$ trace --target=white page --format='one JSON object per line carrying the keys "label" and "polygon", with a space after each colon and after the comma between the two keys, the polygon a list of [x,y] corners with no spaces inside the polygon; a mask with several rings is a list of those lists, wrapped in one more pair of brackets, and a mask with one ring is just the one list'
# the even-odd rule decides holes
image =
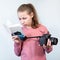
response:
{"label": "white page", "polygon": [[9,34],[11,34],[18,31],[22,33],[23,35],[22,29],[22,25],[18,24],[10,25],[8,26],[4,24],[5,25],[3,25],[6,30]]}

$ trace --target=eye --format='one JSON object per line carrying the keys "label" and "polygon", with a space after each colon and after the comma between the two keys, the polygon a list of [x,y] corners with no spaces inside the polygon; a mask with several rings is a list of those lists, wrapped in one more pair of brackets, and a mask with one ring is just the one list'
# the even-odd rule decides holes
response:
{"label": "eye", "polygon": [[21,20],[21,18],[18,19]]}
{"label": "eye", "polygon": [[19,20],[24,20],[28,18],[24,17],[23,18],[19,18]]}
{"label": "eye", "polygon": [[24,17],[22,19],[24,20],[28,18]]}

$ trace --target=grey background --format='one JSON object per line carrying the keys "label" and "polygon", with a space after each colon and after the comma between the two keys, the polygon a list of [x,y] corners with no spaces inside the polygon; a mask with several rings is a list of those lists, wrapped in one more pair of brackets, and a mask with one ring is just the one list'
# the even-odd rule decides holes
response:
{"label": "grey background", "polygon": [[35,7],[37,11],[39,19],[39,23],[40,22],[46,26],[52,35],[53,36],[57,37],[59,41],[57,45],[55,46],[53,46],[53,51],[51,53],[47,54],[47,60],[60,60],[60,22],[59,24],[60,20],[60,0],[0,0],[0,60],[20,60],[21,58],[16,56],[14,53],[14,49],[13,44],[14,44],[11,38],[10,34],[9,34],[4,26],[4,23],[6,25],[7,23],[7,25],[11,24],[15,24],[19,23],[17,15],[17,8],[23,3],[32,3]]}

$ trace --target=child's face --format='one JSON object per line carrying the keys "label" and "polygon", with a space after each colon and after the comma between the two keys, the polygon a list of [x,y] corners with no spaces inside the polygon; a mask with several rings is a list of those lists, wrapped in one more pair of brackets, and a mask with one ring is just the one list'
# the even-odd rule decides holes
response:
{"label": "child's face", "polygon": [[27,11],[22,11],[24,12],[18,12],[18,17],[20,21],[23,26],[31,26],[33,15],[33,13],[29,14],[28,15]]}

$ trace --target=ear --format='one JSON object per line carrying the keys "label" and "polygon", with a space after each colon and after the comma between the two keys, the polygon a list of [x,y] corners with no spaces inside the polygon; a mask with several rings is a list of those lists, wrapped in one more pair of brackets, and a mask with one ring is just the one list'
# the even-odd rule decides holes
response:
{"label": "ear", "polygon": [[30,14],[33,19],[34,14],[32,11],[31,14]]}

